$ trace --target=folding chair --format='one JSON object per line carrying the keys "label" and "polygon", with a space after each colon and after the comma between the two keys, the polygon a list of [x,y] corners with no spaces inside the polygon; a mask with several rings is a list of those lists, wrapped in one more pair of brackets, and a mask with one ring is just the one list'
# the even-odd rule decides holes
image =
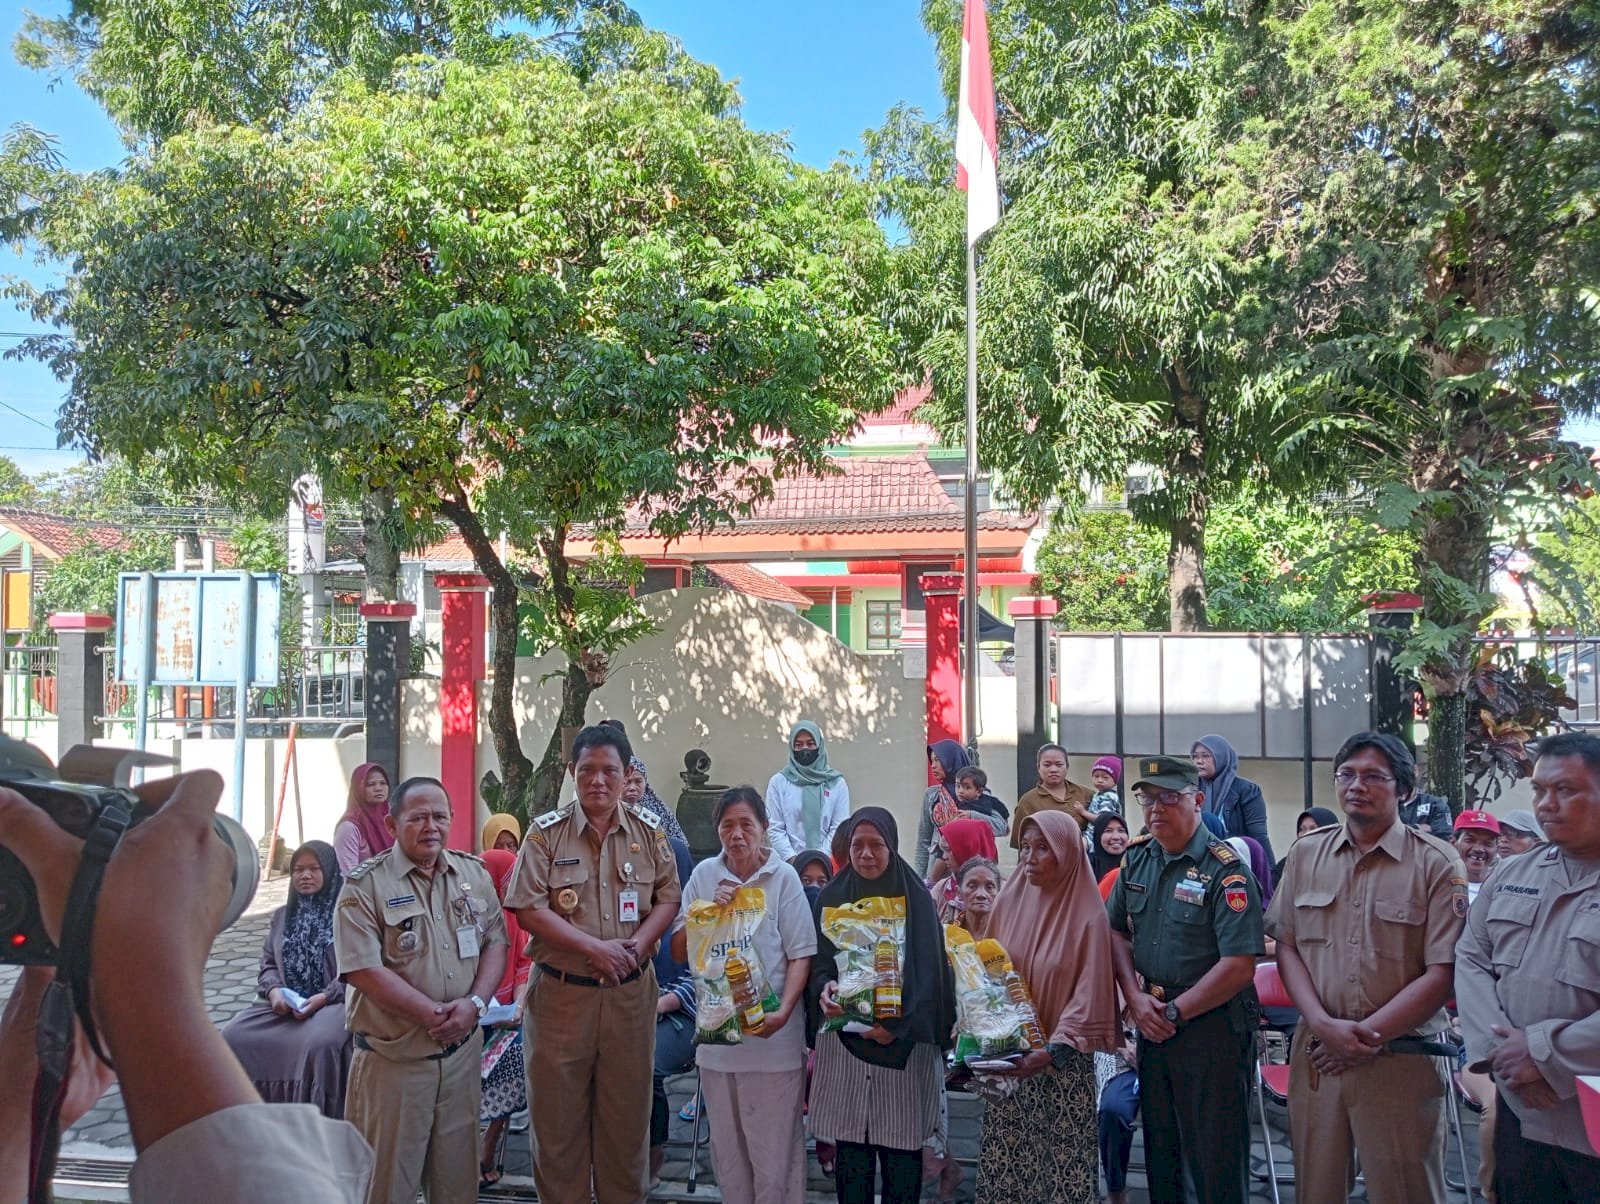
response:
{"label": "folding chair", "polygon": [[[1277,1171],[1272,1137],[1265,1110],[1266,1096],[1269,1092],[1280,1106],[1288,1106],[1290,1068],[1288,1064],[1272,1064],[1264,1061],[1258,1048],[1254,1086],[1263,1143],[1267,1161],[1267,1176],[1274,1204],[1281,1204],[1278,1184],[1294,1182],[1292,1171],[1281,1177]],[[1258,963],[1255,973],[1255,989],[1263,1007],[1293,1007],[1294,1003],[1282,981],[1275,962]]]}

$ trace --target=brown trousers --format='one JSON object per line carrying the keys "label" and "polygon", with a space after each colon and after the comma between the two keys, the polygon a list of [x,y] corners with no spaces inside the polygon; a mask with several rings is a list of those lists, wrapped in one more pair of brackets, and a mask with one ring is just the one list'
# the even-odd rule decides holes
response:
{"label": "brown trousers", "polygon": [[1335,1076],[1315,1073],[1308,1055],[1309,1025],[1300,1024],[1292,1047],[1289,1108],[1296,1177],[1296,1204],[1346,1204],[1355,1179],[1354,1157],[1358,1154],[1370,1204],[1445,1204],[1443,1160],[1445,1146],[1444,1083],[1436,1058],[1384,1053],[1368,1064]]}
{"label": "brown trousers", "polygon": [[596,1204],[640,1204],[647,1195],[649,1129],[658,988],[649,964],[639,979],[614,989],[572,985],[536,971],[525,1001],[524,1042],[536,1188],[544,1204],[589,1204],[591,1193]]}
{"label": "brown trousers", "polygon": [[365,1204],[413,1204],[420,1188],[429,1204],[475,1204],[478,1197],[478,1119],[481,1102],[481,1030],[476,1029],[461,1048],[442,1060],[392,1061],[370,1050],[355,1049],[346,1094],[346,1118],[366,1137],[376,1160]]}

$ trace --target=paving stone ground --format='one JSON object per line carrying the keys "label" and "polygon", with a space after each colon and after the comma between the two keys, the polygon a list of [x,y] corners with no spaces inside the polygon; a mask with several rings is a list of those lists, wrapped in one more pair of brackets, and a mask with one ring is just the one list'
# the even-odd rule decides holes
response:
{"label": "paving stone ground", "polygon": [[[208,1009],[214,1021],[221,1025],[255,1000],[259,953],[272,911],[284,902],[288,880],[280,878],[262,885],[249,911],[234,927],[218,938],[207,966],[205,984]],[[690,1165],[692,1126],[675,1112],[694,1093],[693,1073],[668,1081],[673,1105],[668,1161],[660,1188],[651,1199],[719,1201],[703,1127],[696,1193],[686,1191]],[[114,1087],[63,1139],[62,1158],[130,1159],[133,1152],[120,1093]],[[973,1200],[975,1168],[982,1123],[982,1103],[973,1096],[953,1095],[950,1106],[951,1144],[968,1173],[955,1199],[964,1202]],[[505,1155],[505,1192],[486,1193],[483,1199],[531,1199],[531,1157],[528,1134],[508,1134]],[[1291,1168],[1284,1111],[1268,1106],[1280,1176]],[[1146,1204],[1142,1142],[1136,1137],[1129,1187],[1133,1204]],[[811,1156],[808,1199],[819,1201],[834,1199],[833,1184]],[[1262,1175],[1254,1184],[1252,1200],[1272,1200],[1265,1178],[1264,1154],[1257,1125],[1251,1161]],[[1476,1174],[1476,1124],[1470,1113],[1464,1117],[1470,1169]],[[0,999],[9,994],[17,973],[14,968],[0,967]],[[1293,1204],[1293,1185],[1285,1182],[1280,1188],[1280,1204]],[[1458,1166],[1453,1135],[1449,1147],[1449,1166]],[[1451,1202],[1469,1203],[1459,1190],[1450,1192]],[[1360,1185],[1351,1199],[1365,1199]],[[1451,1170],[1449,1178],[1459,1179],[1459,1170]],[[931,1186],[924,1199],[935,1198]]]}

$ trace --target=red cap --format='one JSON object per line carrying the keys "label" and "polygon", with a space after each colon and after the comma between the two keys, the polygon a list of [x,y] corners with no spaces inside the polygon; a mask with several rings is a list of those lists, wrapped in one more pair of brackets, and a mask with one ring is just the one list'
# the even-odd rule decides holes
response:
{"label": "red cap", "polygon": [[1500,822],[1493,816],[1481,810],[1468,810],[1463,812],[1454,820],[1453,830],[1457,832],[1465,830],[1481,830],[1490,832],[1498,836],[1501,831]]}

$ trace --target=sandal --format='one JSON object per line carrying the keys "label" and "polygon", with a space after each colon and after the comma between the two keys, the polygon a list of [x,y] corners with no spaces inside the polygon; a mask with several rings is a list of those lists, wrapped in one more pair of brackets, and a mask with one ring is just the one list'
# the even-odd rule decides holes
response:
{"label": "sandal", "polygon": [[496,1186],[503,1176],[503,1164],[490,1164],[480,1163],[480,1173],[479,1188],[480,1192]]}

